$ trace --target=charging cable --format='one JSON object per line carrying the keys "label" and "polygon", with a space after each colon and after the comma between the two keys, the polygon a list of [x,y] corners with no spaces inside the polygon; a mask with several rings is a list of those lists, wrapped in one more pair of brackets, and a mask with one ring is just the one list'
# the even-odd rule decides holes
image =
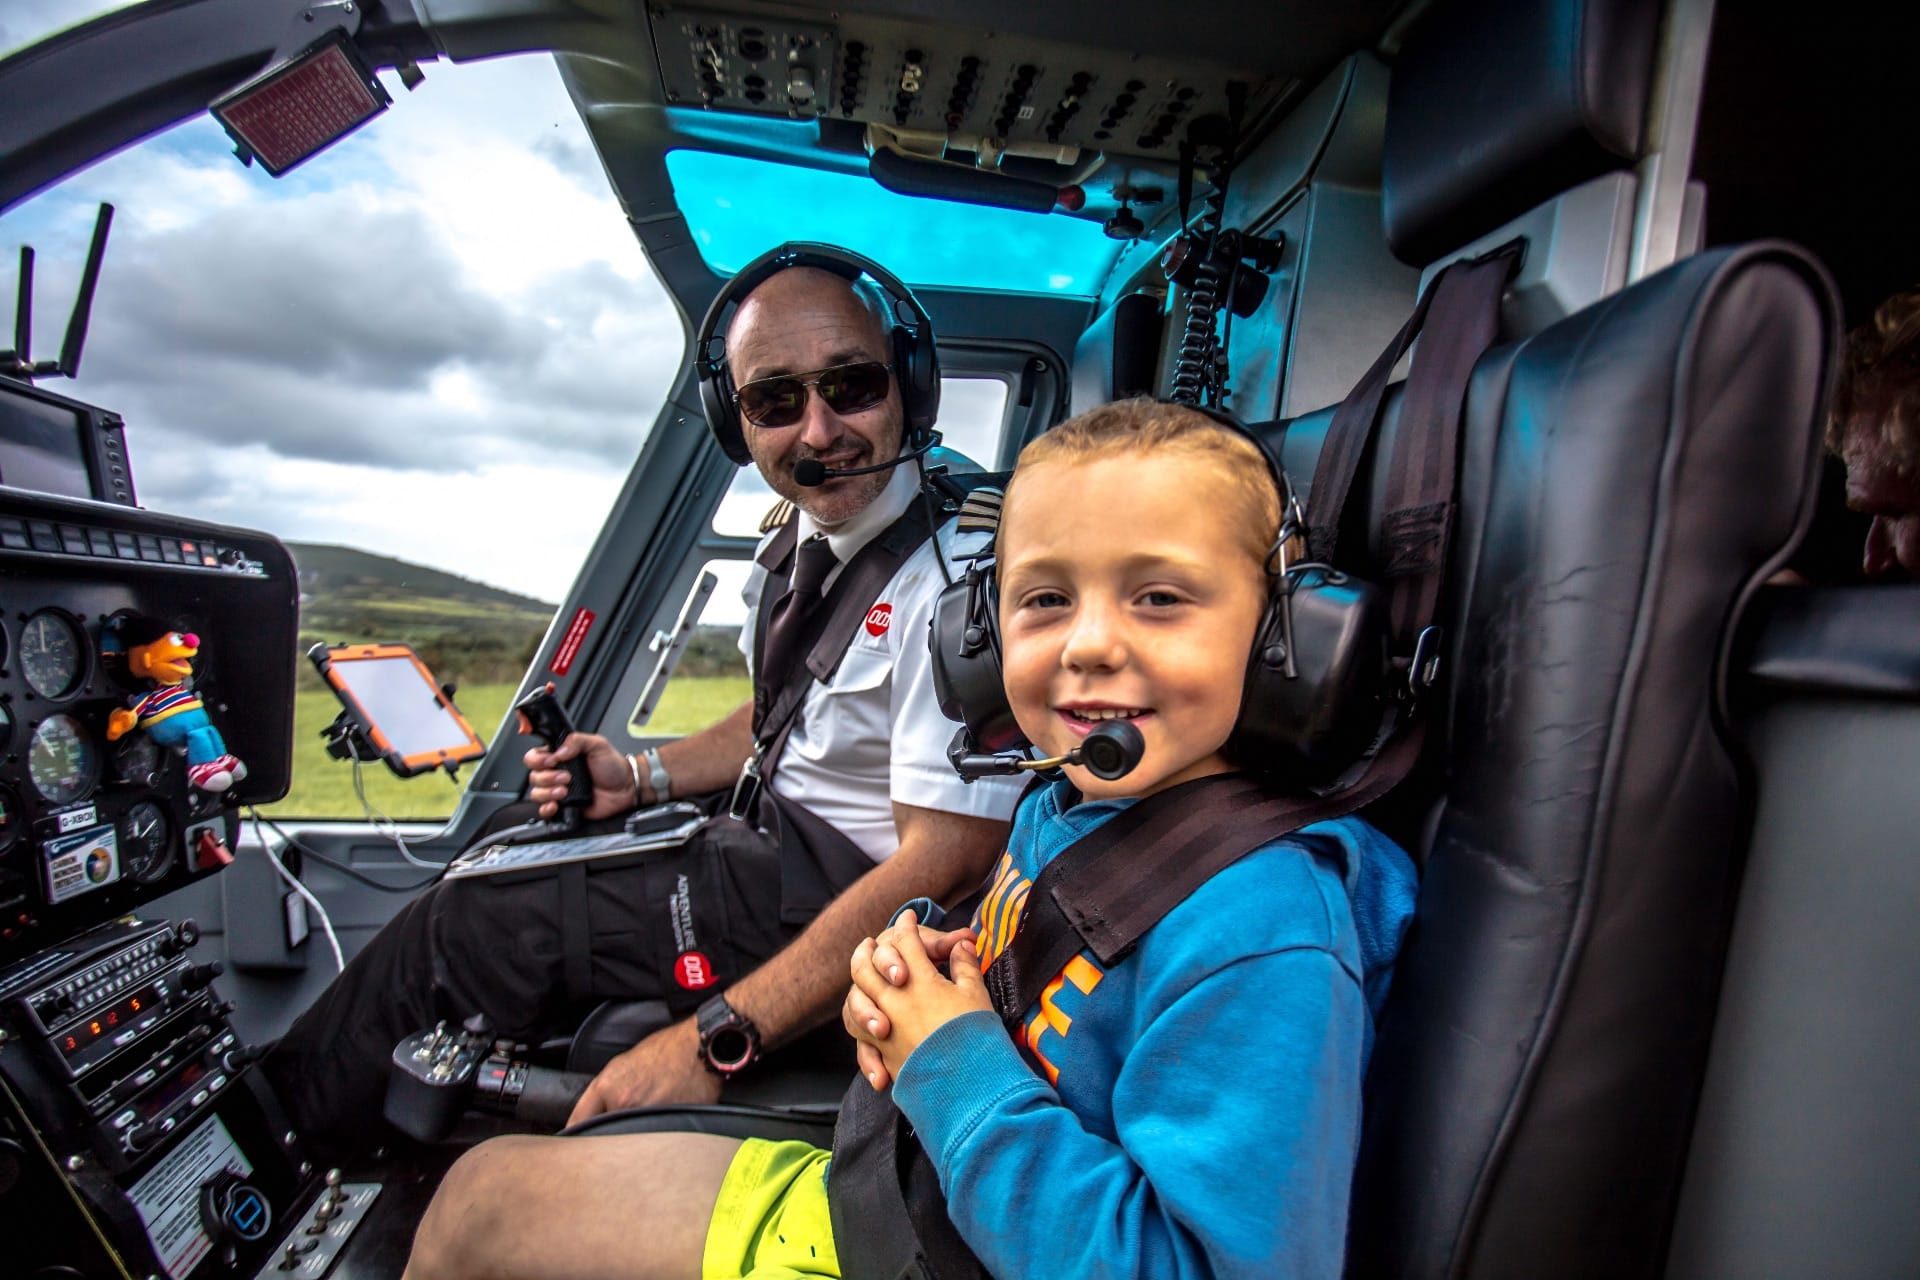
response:
{"label": "charging cable", "polygon": [[344,956],[329,915],[317,898],[300,880],[289,871],[271,846],[267,843],[259,814],[256,808],[249,806],[248,810],[256,839],[273,869],[305,902],[310,909],[315,912],[331,948],[337,971],[344,971]]}
{"label": "charging cable", "polygon": [[395,822],[387,815],[374,807],[365,792],[360,759],[356,756],[351,759],[352,779],[354,791],[370,823],[375,831],[393,842],[404,860],[412,866],[437,873],[444,871],[444,864],[422,859],[412,852]]}

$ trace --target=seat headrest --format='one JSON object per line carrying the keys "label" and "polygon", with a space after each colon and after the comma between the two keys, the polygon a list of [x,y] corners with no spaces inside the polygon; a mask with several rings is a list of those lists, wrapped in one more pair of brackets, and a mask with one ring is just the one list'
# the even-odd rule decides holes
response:
{"label": "seat headrest", "polygon": [[1156,388],[1162,326],[1162,300],[1152,294],[1138,293],[1122,297],[1087,328],[1076,344],[1071,379],[1071,411],[1076,414],[1097,406],[1137,395],[1152,395]]}
{"label": "seat headrest", "polygon": [[1640,150],[1659,29],[1660,0],[1441,0],[1418,22],[1393,68],[1383,154],[1383,201],[1387,238],[1397,257],[1422,266],[1499,227],[1549,197],[1629,162]]}

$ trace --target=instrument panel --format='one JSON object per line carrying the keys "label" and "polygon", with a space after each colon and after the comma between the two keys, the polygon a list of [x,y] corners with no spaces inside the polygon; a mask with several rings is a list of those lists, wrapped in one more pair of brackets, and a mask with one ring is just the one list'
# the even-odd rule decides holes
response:
{"label": "instrument panel", "polygon": [[[71,934],[224,865],[237,834],[238,806],[284,795],[290,771],[292,686],[297,662],[297,577],[285,549],[269,536],[82,500],[0,488],[0,961]],[[132,672],[128,655],[157,628],[198,641],[180,708],[152,708],[150,695],[167,686]],[[223,792],[190,785],[182,724],[209,724],[248,771]]]}
{"label": "instrument panel", "polygon": [[1176,161],[1188,121],[1204,115],[1230,113],[1237,93],[1249,120],[1270,106],[1291,86],[1285,78],[1144,52],[1093,50],[1057,41],[978,31],[964,26],[855,13],[833,14],[828,24],[791,18],[770,7],[765,11],[657,2],[648,6],[665,94],[668,103],[801,119],[828,118],[955,136],[995,138],[1018,155],[1023,144],[1087,149]]}

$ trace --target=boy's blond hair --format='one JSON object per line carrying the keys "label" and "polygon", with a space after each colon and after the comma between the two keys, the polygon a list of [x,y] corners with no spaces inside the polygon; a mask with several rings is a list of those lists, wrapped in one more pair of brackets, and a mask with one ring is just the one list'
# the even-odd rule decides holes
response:
{"label": "boy's blond hair", "polygon": [[[1135,397],[1090,409],[1043,433],[1022,450],[1008,494],[1023,470],[1048,462],[1072,463],[1134,453],[1159,456],[1181,452],[1210,459],[1239,501],[1244,518],[1235,522],[1250,553],[1264,564],[1274,545],[1282,522],[1282,501],[1262,451],[1248,438],[1199,411],[1184,406]],[[1290,555],[1300,548],[1289,545]]]}

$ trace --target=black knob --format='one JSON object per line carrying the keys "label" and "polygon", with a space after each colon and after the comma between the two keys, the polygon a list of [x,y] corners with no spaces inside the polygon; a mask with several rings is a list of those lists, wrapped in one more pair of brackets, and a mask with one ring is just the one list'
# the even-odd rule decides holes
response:
{"label": "black knob", "polygon": [[151,1120],[135,1126],[126,1133],[125,1146],[129,1152],[137,1155],[150,1149],[163,1134],[158,1121]]}
{"label": "black knob", "polygon": [[197,991],[209,985],[215,977],[224,972],[224,964],[219,961],[212,961],[207,963],[190,966],[181,976],[180,981],[183,991],[189,993]]}

